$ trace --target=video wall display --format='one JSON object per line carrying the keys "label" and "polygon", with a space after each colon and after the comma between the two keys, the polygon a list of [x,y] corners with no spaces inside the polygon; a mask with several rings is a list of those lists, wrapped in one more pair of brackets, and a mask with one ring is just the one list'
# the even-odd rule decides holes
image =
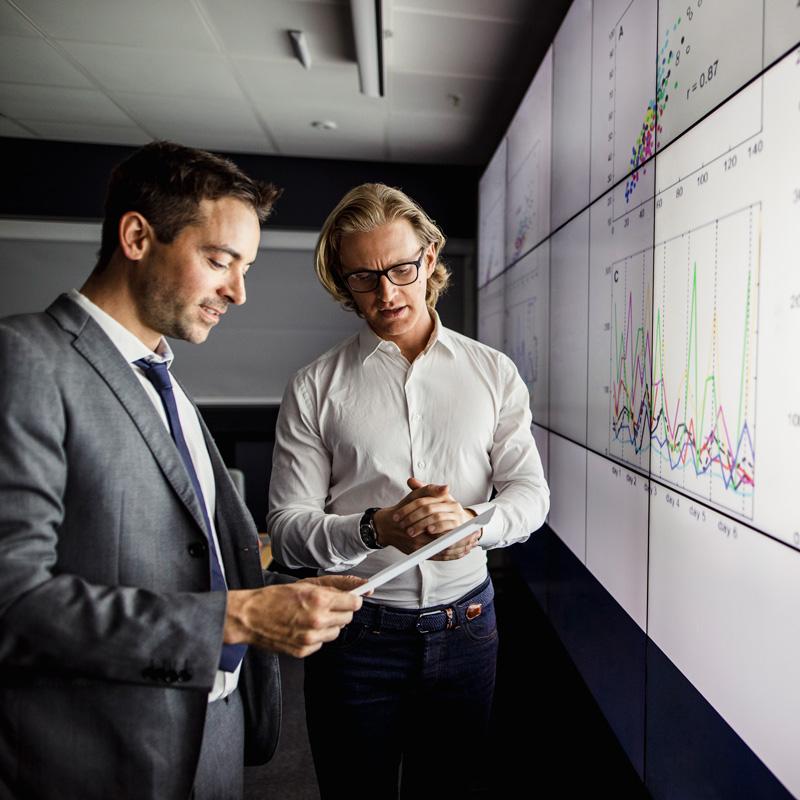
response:
{"label": "video wall display", "polygon": [[[530,391],[537,443],[545,445],[552,504],[548,525],[655,649],[672,664],[745,744],[787,795],[800,796],[800,763],[793,744],[800,739],[800,363],[797,351],[800,340],[800,2],[786,0],[575,0],[481,183],[478,312],[480,338],[511,356]],[[646,741],[630,749],[645,753],[661,722],[648,683],[644,729],[626,735]],[[498,246],[502,225],[494,218],[504,196],[505,247]],[[637,767],[648,778],[645,758]]]}

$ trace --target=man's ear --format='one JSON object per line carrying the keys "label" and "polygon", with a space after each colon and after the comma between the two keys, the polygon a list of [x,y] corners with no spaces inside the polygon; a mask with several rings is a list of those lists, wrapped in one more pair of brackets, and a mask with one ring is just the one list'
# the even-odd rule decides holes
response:
{"label": "man's ear", "polygon": [[151,226],[140,212],[128,211],[121,216],[118,229],[119,247],[123,255],[131,261],[140,261],[148,251],[153,233]]}
{"label": "man's ear", "polygon": [[423,261],[426,271],[426,277],[430,278],[433,273],[437,263],[436,245],[431,241],[425,249],[423,256]]}

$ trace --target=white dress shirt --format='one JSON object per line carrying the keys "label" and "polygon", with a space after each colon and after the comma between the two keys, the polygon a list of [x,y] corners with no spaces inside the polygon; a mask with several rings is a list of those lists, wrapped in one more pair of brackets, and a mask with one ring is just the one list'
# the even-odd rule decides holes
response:
{"label": "white dress shirt", "polygon": [[[278,418],[267,522],[276,559],[289,567],[310,567],[368,577],[404,556],[394,547],[371,551],[359,536],[359,522],[366,508],[393,506],[410,491],[405,481],[412,476],[425,483],[448,484],[455,500],[479,514],[493,504],[497,510],[476,548],[458,561],[426,561],[377,589],[371,600],[393,606],[419,608],[453,601],[480,584],[487,574],[485,549],[523,541],[544,522],[549,506],[549,492],[532,434],[528,392],[512,361],[500,352],[443,327],[434,311],[434,330],[425,350],[410,365],[395,343],[376,336],[368,326],[299,371],[287,387]],[[489,502],[494,487],[498,495]]]}
{"label": "white dress shirt", "polygon": [[[145,357],[148,361],[165,362],[170,367],[174,356],[166,340],[162,337],[155,352],[139,340],[134,334],[79,292],[73,289],[67,294],[96,321],[132,368],[168,431],[169,427],[168,418],[159,394],[142,369],[132,362]],[[203,493],[207,514],[212,528],[211,532],[221,570],[225,575],[215,524],[215,508],[216,490],[212,466],[196,410],[176,379],[172,377],[173,392],[185,440]],[[231,693],[238,685],[240,665],[232,674],[218,669],[208,701],[216,700]]]}

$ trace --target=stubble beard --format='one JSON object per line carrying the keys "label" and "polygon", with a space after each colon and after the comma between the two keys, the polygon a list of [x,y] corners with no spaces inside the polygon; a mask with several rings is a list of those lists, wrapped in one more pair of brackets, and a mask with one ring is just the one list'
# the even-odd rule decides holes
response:
{"label": "stubble beard", "polygon": [[206,340],[211,327],[203,324],[199,317],[199,303],[195,307],[195,321],[191,319],[192,306],[186,304],[180,297],[178,292],[163,286],[156,280],[147,280],[142,287],[142,295],[143,301],[140,305],[143,322],[151,329],[157,331],[166,337],[200,344]]}

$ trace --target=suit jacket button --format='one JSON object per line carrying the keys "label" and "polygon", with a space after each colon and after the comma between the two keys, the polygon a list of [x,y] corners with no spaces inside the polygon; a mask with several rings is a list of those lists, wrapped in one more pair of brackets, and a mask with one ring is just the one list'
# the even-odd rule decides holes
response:
{"label": "suit jacket button", "polygon": [[191,557],[196,558],[202,557],[207,551],[207,545],[203,542],[194,542],[189,544],[187,549]]}
{"label": "suit jacket button", "polygon": [[166,683],[173,683],[177,680],[179,676],[177,671],[173,669],[169,669],[165,671],[164,679]]}

